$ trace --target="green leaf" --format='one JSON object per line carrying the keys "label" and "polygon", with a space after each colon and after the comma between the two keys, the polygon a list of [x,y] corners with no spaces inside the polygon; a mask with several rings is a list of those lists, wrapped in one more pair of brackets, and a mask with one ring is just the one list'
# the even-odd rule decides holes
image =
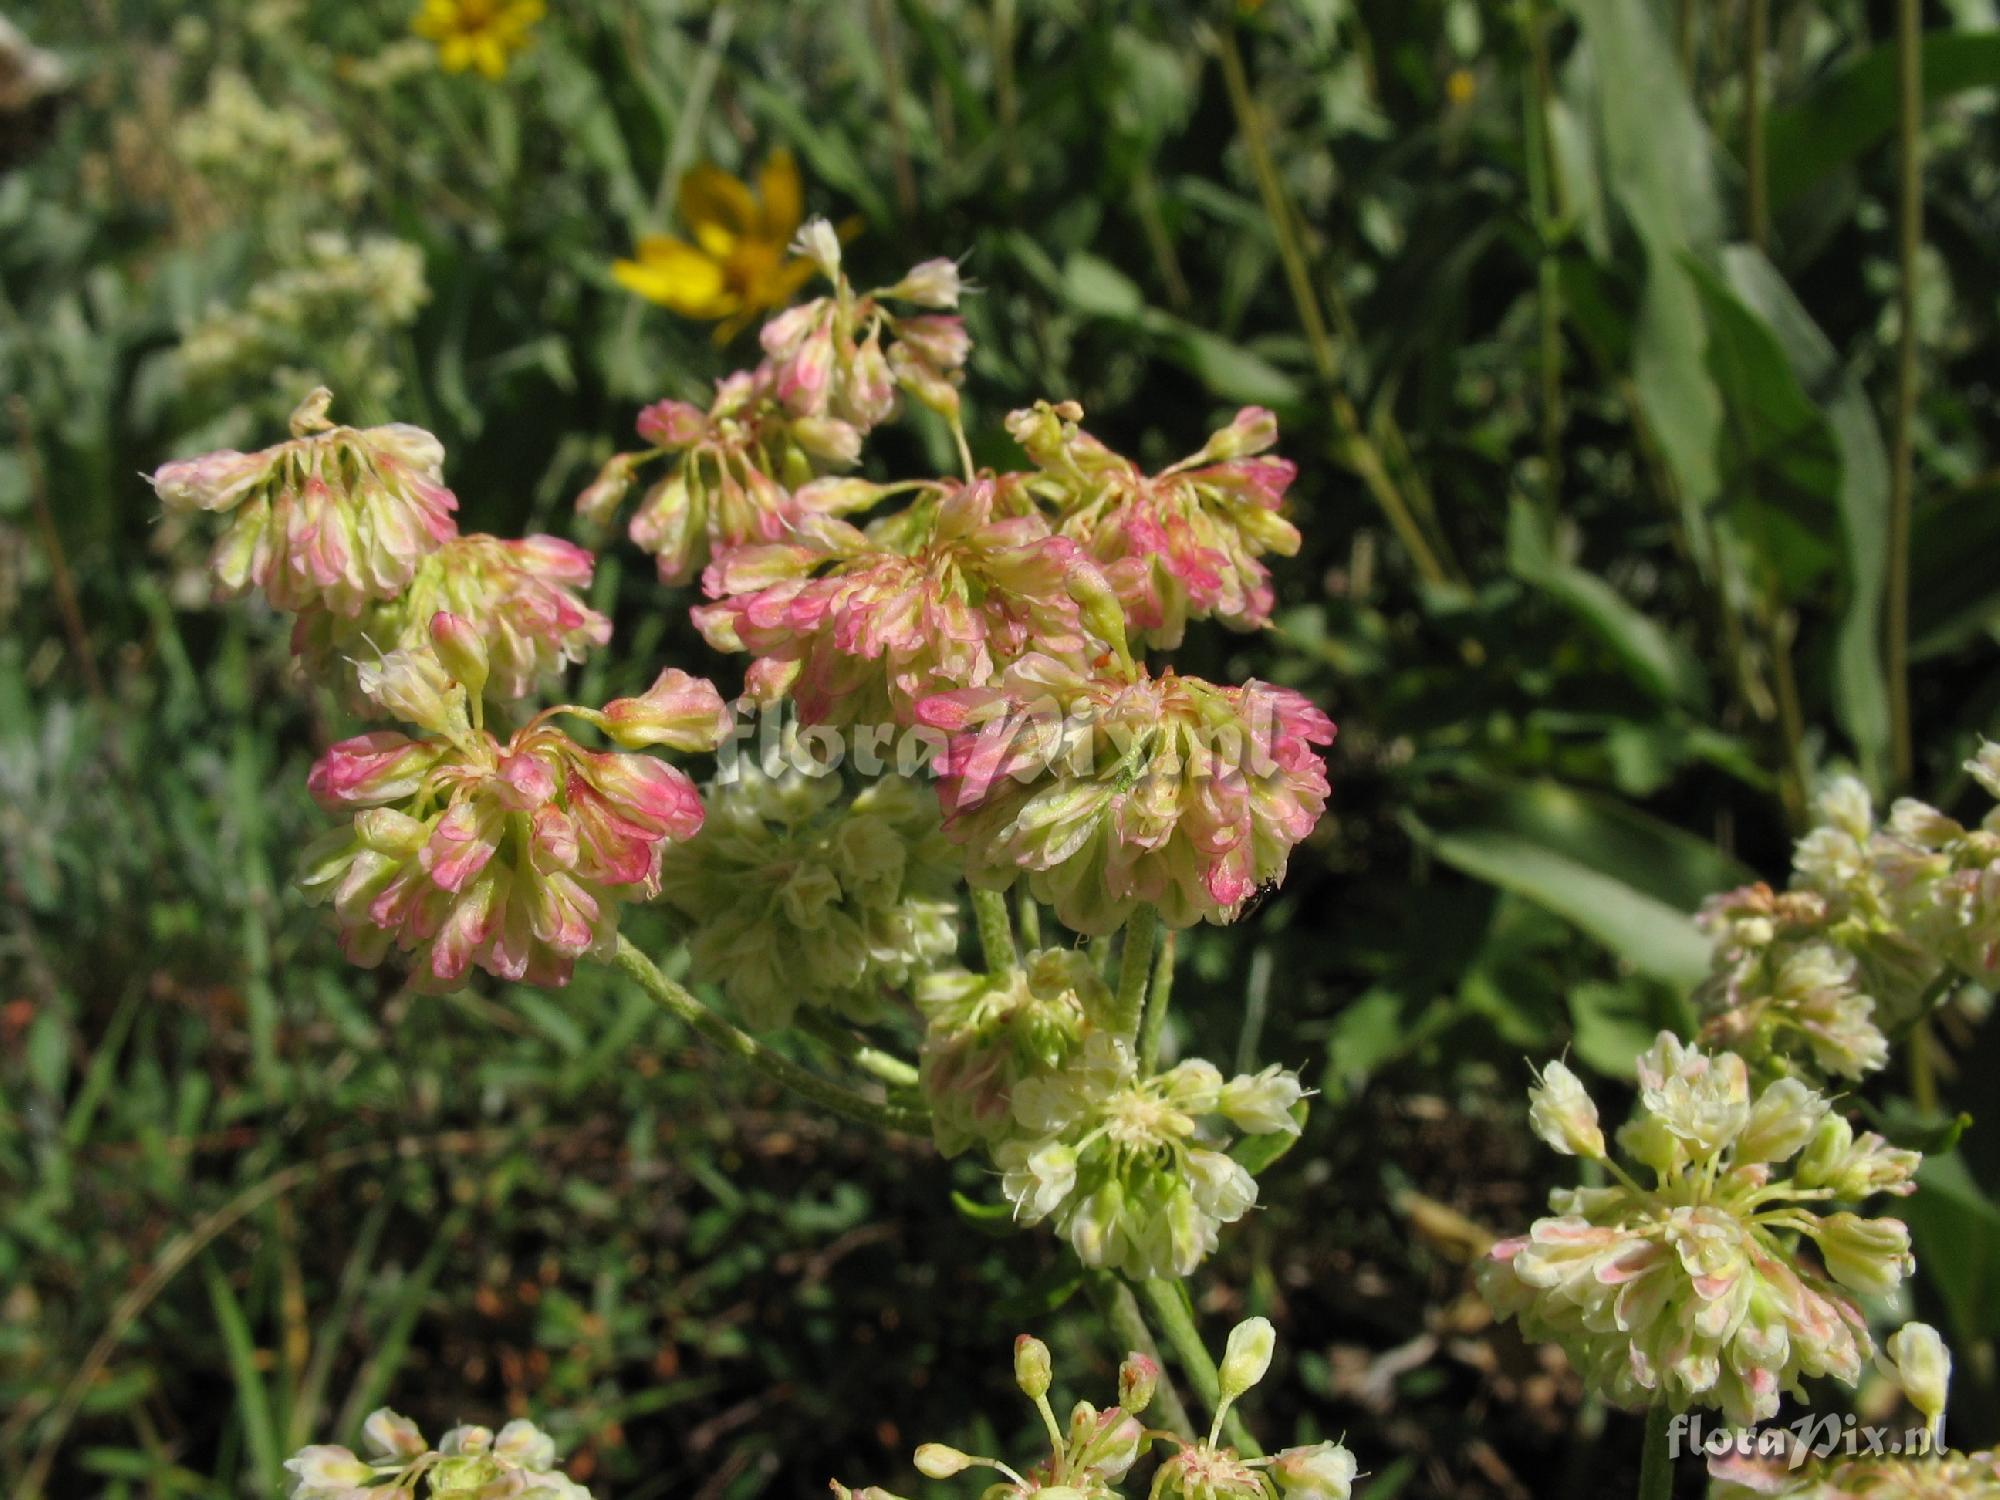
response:
{"label": "green leaf", "polygon": [[1836,530],[1840,461],[1825,417],[1800,384],[1777,337],[1760,313],[1738,296],[1716,271],[1688,254],[1682,263],[1701,298],[1709,329],[1708,364],[1723,404],[1724,499],[1733,530],[1753,547],[1767,577],[1792,599],[1800,596],[1840,561],[1832,538]]}
{"label": "green leaf", "polygon": [[[1769,203],[1779,210],[1891,132],[1896,118],[1896,60],[1894,43],[1886,43],[1858,55],[1818,81],[1802,101],[1768,114],[1765,129]],[[1964,90],[2000,86],[2000,31],[1974,32],[1935,31],[1925,37],[1921,46],[1924,96],[1927,104]]]}
{"label": "green leaf", "polygon": [[2000,572],[1993,567],[1992,558],[2000,553],[2000,487],[1981,483],[1938,499],[1920,508],[1913,520],[1911,551],[1911,658],[1918,662],[1959,650],[2000,621]]}
{"label": "green leaf", "polygon": [[1619,660],[1629,676],[1653,698],[1698,709],[1707,701],[1707,680],[1690,652],[1652,619],[1627,601],[1598,575],[1557,558],[1539,512],[1525,498],[1516,496],[1510,504],[1507,535],[1507,557],[1510,568],[1525,581],[1546,593],[1594,633]]}
{"label": "green leaf", "polygon": [[1145,299],[1138,286],[1111,264],[1089,253],[1079,251],[1067,256],[1063,268],[1063,288],[1069,304],[1084,315],[1123,321],[1138,318],[1145,311]]}
{"label": "green leaf", "polygon": [[1751,872],[1706,842],[1614,800],[1546,781],[1501,783],[1407,817],[1415,837],[1447,865],[1537,903],[1576,925],[1640,971],[1679,986],[1691,986],[1707,972],[1709,947],[1689,917],[1705,896],[1749,881]]}
{"label": "green leaf", "polygon": [[1819,392],[1839,465],[1836,501],[1841,526],[1846,598],[1837,633],[1834,657],[1833,711],[1852,741],[1871,780],[1886,763],[1891,735],[1887,683],[1881,653],[1881,609],[1886,580],[1885,536],[1890,482],[1887,457],[1869,396],[1773,266],[1751,246],[1731,246],[1722,255],[1723,274],[1738,297],[1761,315],[1782,351],[1797,382],[1807,391]]}
{"label": "green leaf", "polygon": [[1972,1348],[2000,1333],[2000,1209],[1979,1187],[1959,1153],[1927,1158],[1918,1175],[1919,1190],[1901,1206],[1925,1280],[1935,1288],[1949,1311],[1955,1343]]}
{"label": "green leaf", "polygon": [[1602,175],[1645,250],[1645,275],[1633,343],[1633,378],[1642,408],[1675,479],[1689,536],[1703,536],[1706,508],[1719,491],[1716,457],[1722,410],[1705,364],[1705,338],[1699,298],[1679,257],[1685,250],[1712,245],[1721,234],[1722,216],[1714,179],[1713,154],[1702,119],[1676,68],[1662,65],[1672,50],[1645,0],[1569,0],[1587,42],[1587,56],[1577,59],[1604,163]]}

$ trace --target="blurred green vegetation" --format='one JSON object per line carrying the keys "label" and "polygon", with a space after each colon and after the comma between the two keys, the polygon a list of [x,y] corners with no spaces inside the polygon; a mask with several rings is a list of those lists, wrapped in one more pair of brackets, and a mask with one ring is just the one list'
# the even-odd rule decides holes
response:
{"label": "blurred green vegetation", "polygon": [[[1519,1060],[1564,1050],[1615,1079],[1704,966],[1688,911],[1751,871],[1778,878],[1812,778],[1840,764],[1963,811],[1962,757],[2000,722],[1996,355],[2000,21],[1991,0],[1925,5],[1924,235],[1908,256],[1897,240],[1893,5],[1852,0],[1304,0],[1243,7],[577,0],[557,6],[503,80],[440,73],[401,0],[42,0],[9,11],[69,76],[0,129],[0,1055],[0,1473],[62,1496],[269,1494],[284,1454],[389,1400],[430,1427],[539,1412],[605,1495],[821,1493],[827,1476],[906,1487],[909,1446],[1017,1407],[1007,1394],[1007,1341],[1075,1292],[1046,1236],[993,1234],[949,1198],[993,1199],[976,1172],[821,1121],[707,1055],[606,970],[553,995],[488,984],[433,1000],[349,967],[287,886],[292,855],[317,826],[303,772],[338,721],[294,688],[275,618],[206,604],[201,538],[162,521],[142,474],[171,454],[269,441],[303,388],[326,378],[351,418],[403,417],[440,433],[468,528],[572,531],[567,503],[647,399],[693,395],[749,354],[620,291],[608,265],[669,219],[680,172],[796,151],[815,211],[860,217],[860,280],[954,253],[977,282],[968,420],[982,461],[1010,462],[1001,416],[1038,395],[1081,399],[1095,432],[1151,464],[1183,455],[1238,402],[1280,413],[1306,551],[1280,570],[1277,629],[1189,641],[1192,670],[1299,685],[1335,713],[1335,806],[1279,892],[1232,928],[1193,934],[1176,997],[1185,1046],[1301,1065],[1323,1090],[1308,1131],[1207,1277],[1213,1314],[1271,1311],[1292,1378],[1266,1385],[1267,1435],[1349,1435],[1377,1496],[1596,1495],[1622,1483],[1633,1432],[1480,1310],[1464,1268],[1479,1231],[1525,1222],[1553,1170],[1526,1144]],[[1910,1205],[1923,1267],[1916,1303],[1960,1348],[1955,1441],[2000,1437],[1991,1342],[2000,1317],[2000,1146],[1983,1120]],[[678,660],[734,684],[642,560],[608,545],[596,588],[621,647],[579,690],[595,702]],[[1898,769],[1884,618],[1897,442],[1912,459],[1909,766]],[[1939,1037],[1940,1105],[1919,1112],[1885,1079],[1864,1103],[1911,1134],[1980,1099],[1995,1042],[1969,1028]],[[1056,1359],[1074,1394],[1101,1395],[1116,1351],[1076,1318]],[[1910,273],[1919,402],[1897,422],[1898,285]],[[941,463],[941,432],[888,434],[892,460]]]}

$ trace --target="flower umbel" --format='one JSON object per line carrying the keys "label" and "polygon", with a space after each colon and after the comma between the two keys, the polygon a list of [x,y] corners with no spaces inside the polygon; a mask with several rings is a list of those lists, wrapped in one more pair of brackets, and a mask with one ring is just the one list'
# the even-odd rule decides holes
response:
{"label": "flower umbel", "polygon": [[951,969],[926,975],[917,983],[916,1000],[928,1023],[921,1055],[920,1083],[931,1106],[933,1129],[940,1150],[954,1156],[980,1141],[995,1142],[1012,1130],[1012,1094],[1024,1079],[1057,1071],[1076,1053],[1093,1017],[1103,1017],[1113,998],[1089,953],[1064,947],[1029,954],[1021,965],[988,974]]}
{"label": "flower umbel", "polygon": [[1059,534],[1075,538],[1105,569],[1134,624],[1151,647],[1179,646],[1188,619],[1215,618],[1234,629],[1252,629],[1267,623],[1274,600],[1268,572],[1258,558],[1268,554],[1290,556],[1298,550],[1300,533],[1277,512],[1297,470],[1291,461],[1260,455],[1277,441],[1276,420],[1262,408],[1244,408],[1197,453],[1151,477],[1080,428],[1081,409],[1076,403],[1042,404],[1011,414],[1007,427],[1040,470],[1034,492],[1057,510]]}
{"label": "flower umbel", "polygon": [[722,986],[749,1024],[759,1028],[785,1025],[800,1004],[830,1009],[853,1021],[875,1021],[921,974],[952,951],[957,943],[956,871],[929,794],[909,781],[887,776],[844,801],[838,774],[767,776],[746,758],[739,762],[737,780],[711,789],[707,823],[697,838],[666,850],[659,879],[662,898],[686,918],[693,976]]}
{"label": "flower umbel", "polygon": [[490,700],[526,698],[610,639],[610,620],[584,603],[580,592],[590,584],[595,562],[588,551],[553,536],[535,535],[516,540],[471,533],[456,537],[422,560],[405,591],[393,599],[372,603],[352,620],[326,609],[309,609],[296,621],[292,647],[315,676],[352,675],[352,663],[370,660],[387,651],[422,647],[429,642],[430,622],[441,611],[463,620],[485,645],[489,664],[484,690]]}
{"label": "flower umbel", "polygon": [[303,1448],[284,1463],[292,1475],[291,1500],[357,1500],[361,1497],[408,1500],[420,1493],[433,1497],[461,1497],[466,1500],[590,1500],[589,1491],[556,1467],[554,1440],[531,1422],[516,1418],[496,1432],[481,1426],[460,1426],[447,1431],[433,1450],[411,1420],[384,1408],[373,1413],[364,1425],[364,1457],[336,1445],[313,1445]]}
{"label": "flower umbel", "polygon": [[564,714],[593,724],[628,750],[661,743],[684,749],[713,748],[726,728],[726,711],[713,686],[669,669],[641,698],[618,700],[600,712],[566,705],[539,713],[504,743],[478,725],[478,683],[454,680],[444,662],[470,677],[483,667],[484,647],[465,623],[441,612],[430,624],[435,651],[401,650],[361,669],[361,690],[386,710],[425,731],[421,739],[379,730],[334,745],[313,768],[308,787],[324,809],[352,813],[352,824],[329,833],[308,850],[302,885],[310,899],[331,902],[350,959],[372,967],[393,947],[412,955],[420,988],[452,989],[474,965],[502,978],[553,986],[567,983],[576,957],[607,950],[616,934],[620,901],[657,893],[663,846],[692,836],[703,823],[699,796],[683,772],[645,755],[586,751],[554,722]]}
{"label": "flower umbel", "polygon": [[[1826,1209],[1880,1192],[1909,1193],[1919,1158],[1871,1134],[1858,1138],[1823,1097],[1792,1077],[1776,1080],[1754,1095],[1742,1057],[1686,1046],[1664,1032],[1639,1062],[1640,1102],[1617,1144],[1654,1179],[1646,1187],[1609,1156],[1601,1157],[1614,1185],[1553,1192],[1554,1216],[1493,1247],[1480,1287],[1498,1314],[1519,1317],[1524,1334],[1560,1344],[1584,1377],[1617,1405],[1715,1406],[1740,1425],[1768,1418],[1804,1376],[1830,1375],[1851,1385],[1858,1379],[1872,1342],[1854,1297],[1886,1294],[1912,1268],[1908,1231],[1900,1221]],[[1531,1094],[1536,1129],[1560,1151],[1594,1145],[1595,1111],[1585,1114],[1571,1075],[1552,1066]],[[1803,1259],[1793,1240],[1813,1242],[1825,1271]]]}
{"label": "flower umbel", "polygon": [[997,685],[940,694],[918,704],[917,719],[950,736],[939,764],[947,834],[967,850],[968,878],[976,885],[1002,889],[1024,874],[1035,897],[1053,906],[1065,925],[1092,935],[1113,932],[1141,902],[1156,906],[1171,927],[1231,921],[1260,886],[1283,877],[1291,848],[1310,832],[1324,810],[1328,789],[1324,761],[1314,748],[1333,740],[1332,721],[1300,693],[1260,682],[1227,688],[1168,671],[1155,679],[1140,665],[1111,663],[1095,669],[1035,653],[1010,666]]}
{"label": "flower umbel", "polygon": [[209,564],[220,593],[234,596],[261,587],[278,610],[299,611],[315,605],[352,619],[371,601],[394,597],[408,585],[422,560],[457,534],[451,516],[458,502],[442,481],[443,448],[430,433],[404,423],[362,430],[333,425],[325,418],[332,394],[322,387],[310,394],[293,415],[291,440],[253,454],[225,450],[164,465],[151,479],[157,495],[170,509],[224,512],[231,518]]}
{"label": "flower umbel", "polygon": [[1012,1088],[1013,1131],[994,1150],[1004,1192],[1025,1224],[1051,1218],[1085,1265],[1115,1269],[1135,1278],[1187,1276],[1216,1247],[1219,1227],[1242,1217],[1257,1202],[1256,1180],[1226,1150],[1232,1130],[1248,1135],[1298,1132],[1289,1110],[1304,1095],[1295,1076],[1276,1067],[1228,1081],[1206,1061],[1192,1060],[1143,1078],[1127,1040],[1095,1030],[1061,1069],[1022,1078]]}

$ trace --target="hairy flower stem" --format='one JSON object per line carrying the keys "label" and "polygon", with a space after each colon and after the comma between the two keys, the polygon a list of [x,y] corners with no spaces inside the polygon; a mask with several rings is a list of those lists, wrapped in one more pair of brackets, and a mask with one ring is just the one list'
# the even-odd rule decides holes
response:
{"label": "hairy flower stem", "polygon": [[918,1068],[903,1059],[866,1044],[848,1028],[820,1013],[802,1010],[793,1018],[795,1027],[827,1045],[855,1066],[894,1087],[904,1088],[916,1086],[919,1080]]}
{"label": "hairy flower stem", "polygon": [[720,1051],[740,1059],[765,1076],[844,1119],[885,1130],[927,1135],[930,1125],[925,1111],[873,1100],[823,1078],[778,1053],[709,1009],[689,991],[666,976],[642,951],[622,935],[618,938],[615,963],[658,1003]]}
{"label": "hairy flower stem", "polygon": [[1160,939],[1138,1042],[1140,1074],[1148,1075],[1155,1071],[1165,1031],[1165,1026],[1170,1004],[1177,934],[1168,929]]}
{"label": "hairy flower stem", "polygon": [[[1129,1285],[1115,1275],[1102,1271],[1090,1273],[1085,1286],[1121,1349],[1142,1355],[1165,1368],[1160,1348]],[[1165,1426],[1189,1441],[1196,1439],[1196,1430],[1173,1382],[1162,1378],[1154,1396]]]}
{"label": "hairy flower stem", "polygon": [[1672,1419],[1671,1409],[1664,1404],[1655,1404],[1647,1410],[1638,1500],[1673,1500],[1673,1466],[1669,1443],[1669,1430]]}
{"label": "hairy flower stem", "polygon": [[[1185,1377],[1211,1412],[1220,1409],[1220,1373],[1196,1326],[1184,1284],[1155,1278],[1143,1282],[1139,1288],[1168,1346],[1172,1349]],[[1232,1408],[1222,1424],[1231,1445],[1245,1458],[1262,1457],[1262,1451]]]}
{"label": "hairy flower stem", "polygon": [[1002,892],[973,889],[970,894],[981,949],[987,971],[992,974],[1004,973],[1016,967],[1018,960],[1013,934],[1012,923],[1005,896]]}
{"label": "hairy flower stem", "polygon": [[1158,931],[1158,913],[1153,907],[1143,905],[1136,908],[1126,922],[1121,946],[1119,975],[1111,1019],[1114,1034],[1137,1041],[1140,1032],[1147,988]]}

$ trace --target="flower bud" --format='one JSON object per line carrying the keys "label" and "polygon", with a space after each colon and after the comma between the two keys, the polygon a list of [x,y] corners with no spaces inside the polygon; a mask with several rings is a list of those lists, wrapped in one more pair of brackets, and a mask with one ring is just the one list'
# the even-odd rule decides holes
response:
{"label": "flower bud", "polygon": [[431,641],[446,671],[476,700],[483,692],[489,673],[488,652],[484,641],[470,623],[462,617],[446,611],[439,611],[432,616],[428,627]]}
{"label": "flower bud", "polygon": [[644,694],[607,703],[600,718],[600,728],[624,750],[663,745],[689,751],[714,749],[729,732],[729,712],[714,685],[676,668],[667,668]]}
{"label": "flower bud", "polygon": [[1050,1388],[1052,1376],[1050,1352],[1046,1344],[1030,1335],[1023,1334],[1017,1337],[1014,1348],[1014,1376],[1018,1387],[1032,1400],[1038,1401],[1045,1398]]}
{"label": "flower bud", "polygon": [[1844,1211],[1824,1218],[1815,1237],[1830,1276],[1848,1289],[1864,1296],[1881,1296],[1893,1291],[1914,1266],[1908,1228],[1896,1219],[1865,1219]]}
{"label": "flower bud", "polygon": [[1296,1075],[1273,1063],[1257,1075],[1241,1075],[1224,1085],[1220,1094],[1220,1112],[1234,1124],[1251,1134],[1287,1133],[1296,1135],[1301,1128],[1290,1112],[1305,1093]]}
{"label": "flower bud", "polygon": [[938,258],[923,262],[911,269],[899,282],[883,290],[880,295],[899,299],[934,308],[955,308],[965,287],[956,263],[948,259]]}
{"label": "flower bud", "polygon": [[1253,1317],[1237,1325],[1230,1333],[1220,1371],[1219,1385],[1221,1400],[1233,1401],[1258,1383],[1268,1370],[1275,1347],[1275,1330],[1267,1318]]}
{"label": "flower bud", "polygon": [[602,467],[593,481],[578,495],[574,507],[578,515],[593,524],[606,524],[631,488],[640,455],[629,453],[614,454]]}
{"label": "flower bud", "polygon": [[412,1420],[385,1407],[377,1410],[368,1417],[363,1428],[364,1439],[373,1451],[389,1458],[412,1458],[426,1451],[427,1446],[417,1426]]}
{"label": "flower bud", "polygon": [[708,413],[688,402],[664,398],[644,408],[636,418],[636,429],[641,439],[659,448],[675,450],[689,446],[702,438],[709,427]]}
{"label": "flower bud", "polygon": [[1940,1421],[1946,1407],[1952,1366],[1951,1354],[1936,1329],[1927,1324],[1914,1322],[1905,1325],[1886,1340],[1883,1361],[1885,1371],[1900,1384],[1911,1402],[1933,1427]]}
{"label": "flower bud", "polygon": [[1735,1158],[1740,1163],[1775,1163],[1787,1161],[1811,1142],[1830,1107],[1826,1099],[1796,1078],[1783,1078],[1772,1083],[1759,1095],[1743,1132],[1736,1143]]}
{"label": "flower bud", "polygon": [[491,1449],[494,1439],[492,1430],[481,1425],[469,1424],[456,1427],[446,1432],[440,1441],[439,1451],[450,1456],[482,1456]]}
{"label": "flower bud", "polygon": [[374,1477],[372,1468],[346,1448],[332,1445],[312,1445],[302,1449],[285,1463],[285,1467],[293,1472],[301,1489],[340,1489],[365,1484]]}
{"label": "flower bud", "polygon": [[973,1461],[970,1456],[945,1444],[932,1442],[921,1445],[915,1452],[914,1463],[919,1472],[931,1479],[943,1479],[951,1477],[970,1467]]}
{"label": "flower bud", "polygon": [[1338,1443],[1323,1443],[1284,1450],[1274,1460],[1270,1470],[1285,1500],[1349,1500],[1358,1466],[1351,1453]]}
{"label": "flower bud", "polygon": [[1560,1061],[1548,1063],[1540,1077],[1538,1086],[1530,1091],[1530,1123],[1535,1132],[1556,1151],[1593,1160],[1604,1160],[1606,1148],[1596,1107],[1576,1075]]}
{"label": "flower bud", "polygon": [[841,253],[838,235],[831,224],[821,216],[807,222],[799,231],[791,247],[794,253],[812,262],[830,281],[839,279],[841,264]]}
{"label": "flower bud", "polygon": [[1128,1354],[1121,1364],[1119,1372],[1119,1406],[1134,1415],[1143,1412],[1151,1403],[1155,1394],[1161,1371],[1156,1361],[1136,1352]]}

